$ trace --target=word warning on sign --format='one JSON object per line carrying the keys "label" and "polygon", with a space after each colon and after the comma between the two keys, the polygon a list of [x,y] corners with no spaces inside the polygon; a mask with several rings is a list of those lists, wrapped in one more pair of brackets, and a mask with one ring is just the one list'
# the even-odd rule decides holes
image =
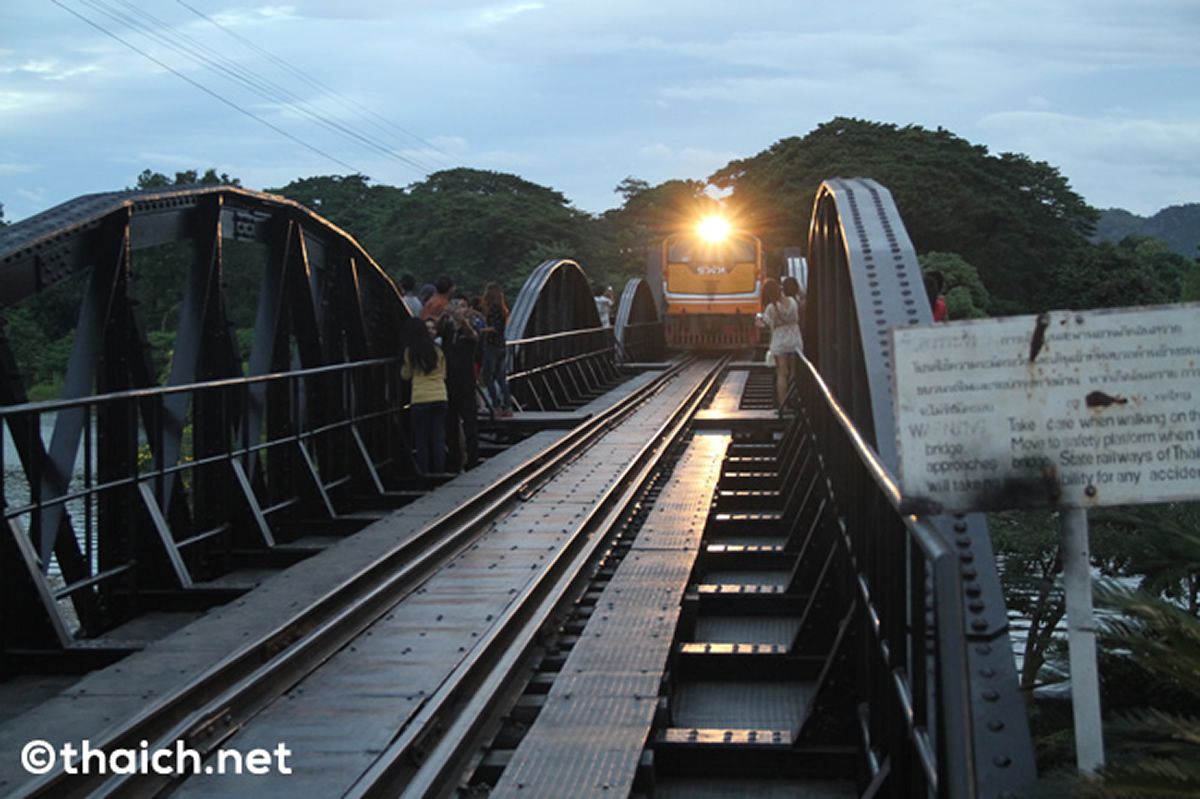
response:
{"label": "word warning on sign", "polygon": [[934,513],[1044,506],[1084,507],[1184,500],[1200,497],[1200,305],[1080,312],[1060,311],[1034,316],[897,328],[891,332],[900,482],[905,506],[911,512]]}

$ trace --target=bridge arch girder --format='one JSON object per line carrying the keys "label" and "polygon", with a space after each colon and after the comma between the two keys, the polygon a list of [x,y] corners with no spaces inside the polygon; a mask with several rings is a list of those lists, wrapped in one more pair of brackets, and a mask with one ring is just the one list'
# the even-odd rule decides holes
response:
{"label": "bridge arch girder", "polygon": [[615,377],[613,331],[602,325],[587,277],[577,262],[566,259],[547,259],[537,266],[523,285],[513,306],[509,322],[509,373],[514,395],[523,408],[539,410],[554,410],[578,403]]}
{"label": "bridge arch girder", "polygon": [[619,299],[614,327],[614,333],[619,352],[626,360],[634,362],[658,362],[665,357],[666,350],[663,323],[652,290],[646,282],[639,277],[628,280]]}
{"label": "bridge arch girder", "polygon": [[[345,495],[384,490],[384,482],[413,472],[397,415],[399,388],[385,361],[395,361],[402,348],[399,332],[408,311],[391,281],[348,234],[294,201],[230,186],[194,186],[88,195],[0,230],[0,301],[5,307],[71,281],[84,284],[61,402],[30,406],[8,339],[0,335],[0,357],[6,368],[0,387],[0,407],[37,507],[9,524],[4,579],[38,583],[52,566],[60,570],[83,633],[93,634],[122,621],[140,589],[179,590],[215,573],[217,553],[230,547],[271,548],[276,544],[268,513],[333,516]],[[167,379],[160,381],[139,299],[156,269],[179,294]],[[46,592],[29,591],[19,614],[40,621],[4,630],[6,639],[37,647],[71,640]],[[62,498],[81,489],[71,472],[89,451],[95,463],[86,483],[88,513],[68,512]],[[39,416],[56,413],[48,444],[40,431]],[[83,550],[81,522],[98,542],[94,552]],[[253,330],[249,347],[240,346],[234,324]],[[240,302],[242,318],[234,320],[231,308]]]}
{"label": "bridge arch girder", "polygon": [[[856,606],[857,620],[848,623],[846,640],[854,640],[859,707],[869,708],[860,725],[866,748],[883,764],[870,779],[890,784],[882,792],[913,796],[935,787],[939,795],[1003,795],[1004,790],[1019,793],[1036,778],[1028,720],[1018,684],[1005,604],[986,520],[982,513],[916,518],[900,515],[895,475],[899,465],[893,409],[891,328],[933,322],[914,249],[889,191],[873,179],[827,179],[816,193],[808,239],[809,282],[804,329],[804,354],[813,371],[801,368],[802,394],[821,444],[844,543],[842,606]],[[859,435],[879,461],[879,472],[857,459],[847,429]],[[818,689],[814,704],[845,701]],[[919,754],[911,748],[916,738],[926,738],[927,750]],[[905,726],[888,720],[889,706],[896,717],[909,719]]]}
{"label": "bridge arch girder", "polygon": [[873,179],[827,179],[817,192],[810,226],[808,247],[809,285],[806,300],[805,351],[827,384],[890,469],[896,469],[894,423],[892,419],[890,332],[891,327],[932,322],[915,251],[889,191]]}

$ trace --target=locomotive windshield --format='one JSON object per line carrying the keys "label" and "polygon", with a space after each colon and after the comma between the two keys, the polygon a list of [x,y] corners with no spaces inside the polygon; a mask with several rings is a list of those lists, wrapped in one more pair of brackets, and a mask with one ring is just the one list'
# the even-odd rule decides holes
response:
{"label": "locomotive windshield", "polygon": [[667,240],[665,249],[666,260],[665,287],[668,293],[708,295],[739,295],[757,292],[759,246],[756,238],[732,235],[720,241],[712,242],[696,236],[678,236]]}
{"label": "locomotive windshield", "polygon": [[743,239],[730,237],[718,242],[710,242],[696,237],[676,238],[668,244],[668,261],[674,263],[685,263],[695,265],[730,265],[740,262],[754,262],[756,258],[756,242]]}
{"label": "locomotive windshield", "polygon": [[761,289],[763,277],[761,244],[755,236],[741,231],[726,231],[723,238],[711,235],[706,239],[704,230],[670,236],[662,243],[661,260],[665,331],[669,346],[688,349],[717,350],[741,349],[755,344],[759,339],[754,317],[761,309]]}

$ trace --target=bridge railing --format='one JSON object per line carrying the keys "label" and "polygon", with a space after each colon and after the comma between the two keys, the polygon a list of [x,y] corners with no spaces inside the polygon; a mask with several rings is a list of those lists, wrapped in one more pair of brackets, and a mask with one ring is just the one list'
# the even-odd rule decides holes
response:
{"label": "bridge railing", "polygon": [[[238,565],[268,565],[272,551],[289,542],[288,522],[335,519],[351,498],[385,493],[399,476],[413,473],[404,432],[398,360],[385,358],[251,377],[117,392],[74,399],[0,407],[0,433],[16,431],[9,442],[22,463],[4,463],[4,515],[8,530],[4,538],[4,643],[7,652],[49,650],[105,631],[142,611],[190,604],[200,608],[232,598],[221,587],[204,583]],[[63,429],[83,437],[69,449],[82,455],[64,462],[51,456]],[[164,439],[181,426],[163,422],[178,407],[187,407],[181,440],[169,445]],[[55,416],[50,443],[44,440],[49,415]]]}
{"label": "bridge railing", "polygon": [[614,354],[614,341],[611,328],[593,327],[518,339],[508,342],[511,362],[509,380],[524,406],[538,410],[555,410],[577,402],[614,380],[617,375]]}
{"label": "bridge railing", "polygon": [[898,484],[860,434],[810,362],[801,355],[797,378],[802,407],[817,444],[838,512],[839,528],[847,554],[846,601],[857,604],[854,634],[860,651],[855,678],[862,698],[858,710],[862,751],[866,753],[871,778],[893,786],[890,795],[967,797],[977,795],[970,681],[967,662],[961,564],[952,546],[927,521],[901,513]]}

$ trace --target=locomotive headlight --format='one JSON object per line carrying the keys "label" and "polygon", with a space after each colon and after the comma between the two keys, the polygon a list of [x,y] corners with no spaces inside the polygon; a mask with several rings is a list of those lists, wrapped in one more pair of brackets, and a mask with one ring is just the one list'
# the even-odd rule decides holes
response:
{"label": "locomotive headlight", "polygon": [[717,216],[712,216],[701,220],[697,227],[697,231],[702,238],[710,242],[716,242],[725,239],[729,234],[731,229],[728,221],[721,217]]}

